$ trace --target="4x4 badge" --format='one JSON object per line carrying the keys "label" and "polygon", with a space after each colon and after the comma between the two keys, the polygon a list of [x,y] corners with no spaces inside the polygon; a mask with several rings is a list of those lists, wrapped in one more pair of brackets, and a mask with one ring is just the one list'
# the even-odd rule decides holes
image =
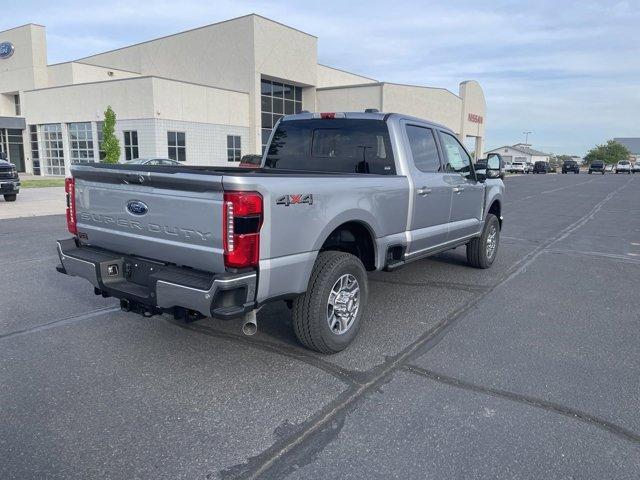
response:
{"label": "4x4 badge", "polygon": [[283,205],[287,206],[295,204],[304,204],[313,205],[313,194],[289,194],[289,195],[285,195],[278,197],[276,201],[276,205]]}

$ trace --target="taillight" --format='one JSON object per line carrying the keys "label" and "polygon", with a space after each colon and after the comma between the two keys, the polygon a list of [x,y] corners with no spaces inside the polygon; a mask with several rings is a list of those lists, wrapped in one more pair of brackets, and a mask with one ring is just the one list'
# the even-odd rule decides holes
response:
{"label": "taillight", "polygon": [[66,178],[65,181],[66,203],[66,213],[67,227],[69,232],[77,236],[76,214],[75,195],[75,182],[74,178]]}
{"label": "taillight", "polygon": [[254,267],[258,265],[259,257],[259,233],[263,218],[263,198],[258,192],[229,192],[224,194],[223,214],[223,234],[225,266],[235,268]]}

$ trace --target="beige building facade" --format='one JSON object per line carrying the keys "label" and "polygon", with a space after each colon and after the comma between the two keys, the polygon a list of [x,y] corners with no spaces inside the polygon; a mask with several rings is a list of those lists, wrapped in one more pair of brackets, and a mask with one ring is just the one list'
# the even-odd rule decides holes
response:
{"label": "beige building facade", "polygon": [[66,175],[72,162],[100,161],[103,112],[109,104],[117,114],[116,132],[122,147],[121,161],[146,157],[163,157],[200,165],[235,165],[242,155],[261,152],[275,123],[284,115],[303,111],[361,111],[367,108],[413,115],[446,125],[464,141],[474,137],[476,152],[483,152],[486,106],[482,89],[476,81],[461,82],[457,95],[441,88],[389,83],[319,64],[317,60],[317,37],[253,14],[68,62],[48,65],[45,26],[30,24],[0,32],[0,151],[22,171],[42,175]]}

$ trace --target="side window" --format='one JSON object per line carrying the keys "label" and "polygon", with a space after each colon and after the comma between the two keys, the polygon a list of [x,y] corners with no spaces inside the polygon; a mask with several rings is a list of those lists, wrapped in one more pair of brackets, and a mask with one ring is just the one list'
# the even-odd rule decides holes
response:
{"label": "side window", "polygon": [[472,172],[471,163],[471,159],[458,140],[450,134],[441,131],[442,142],[448,169],[466,176]]}
{"label": "side window", "polygon": [[436,172],[440,171],[440,163],[434,134],[433,130],[429,128],[412,125],[407,125],[406,129],[414,163],[416,167],[423,172]]}

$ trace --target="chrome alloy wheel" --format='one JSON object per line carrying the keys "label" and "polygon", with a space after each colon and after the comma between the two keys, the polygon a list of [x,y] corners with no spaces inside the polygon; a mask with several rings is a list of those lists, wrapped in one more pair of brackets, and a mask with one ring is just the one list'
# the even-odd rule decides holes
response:
{"label": "chrome alloy wheel", "polygon": [[329,295],[327,306],[327,321],[330,329],[334,334],[341,335],[347,332],[353,324],[358,312],[360,297],[360,288],[357,279],[352,274],[344,274],[335,282]]}
{"label": "chrome alloy wheel", "polygon": [[486,245],[486,255],[488,259],[492,259],[496,251],[498,238],[498,233],[496,225],[491,225],[489,232],[487,236]]}

